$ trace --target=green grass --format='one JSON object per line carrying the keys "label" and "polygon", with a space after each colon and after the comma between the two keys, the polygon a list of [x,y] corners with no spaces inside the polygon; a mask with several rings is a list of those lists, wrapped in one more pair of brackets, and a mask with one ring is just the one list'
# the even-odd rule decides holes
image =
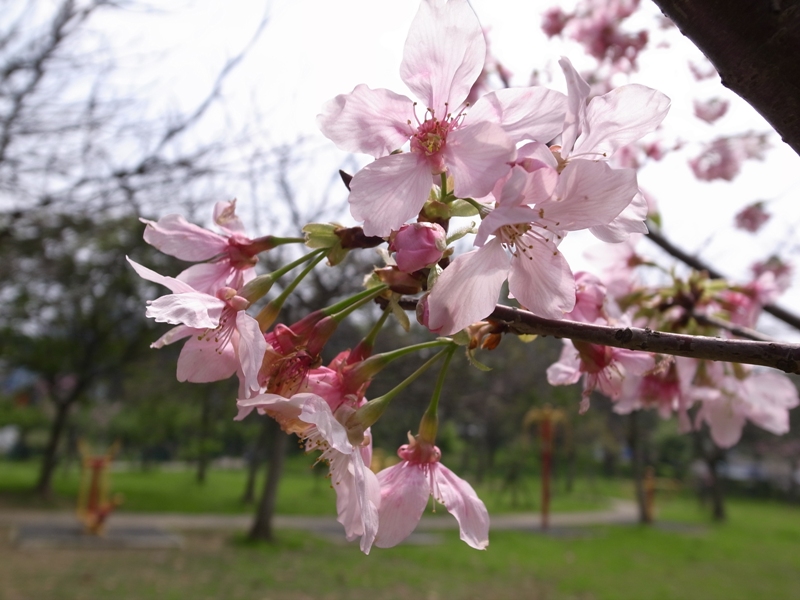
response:
{"label": "green grass", "polygon": [[[155,469],[147,471],[135,470],[110,473],[110,493],[121,493],[124,499],[121,510],[145,512],[218,513],[231,514],[252,512],[252,507],[241,502],[246,477],[243,471],[209,470],[206,483],[202,486],[196,482],[194,470],[188,467],[184,470],[166,471]],[[322,464],[312,470],[313,457],[293,456],[287,462],[279,490],[277,513],[289,515],[335,515],[335,495],[324,475],[326,471]],[[53,482],[55,497],[50,503],[37,500],[29,494],[36,480],[38,464],[34,462],[18,462],[0,461],[0,506],[51,508],[72,508],[77,497],[79,482],[79,468],[57,470]],[[633,493],[617,481],[577,479],[572,493],[566,494],[563,483],[555,482],[551,508],[555,512],[598,510],[607,506],[609,497],[623,495],[631,498]],[[491,513],[534,511],[540,509],[540,488],[538,480],[534,478],[520,485],[516,491],[505,489],[500,481],[489,481],[475,487]]]}
{"label": "green grass", "polygon": [[440,544],[428,546],[405,545],[389,550],[374,549],[369,556],[362,556],[355,545],[339,545],[298,532],[282,531],[276,545],[251,545],[230,534],[186,534],[186,549],[169,551],[7,551],[8,543],[0,535],[0,599],[34,598],[38,600],[255,599],[397,600],[409,598],[449,600],[484,599],[566,600],[571,599],[616,600],[786,600],[800,598],[800,509],[776,504],[730,501],[730,522],[719,526],[706,523],[694,501],[678,498],[662,504],[661,515],[680,519],[684,526],[666,528],[630,526],[596,527],[559,536],[520,532],[492,532],[490,548],[486,552],[473,551],[458,540],[455,532],[443,533]]}

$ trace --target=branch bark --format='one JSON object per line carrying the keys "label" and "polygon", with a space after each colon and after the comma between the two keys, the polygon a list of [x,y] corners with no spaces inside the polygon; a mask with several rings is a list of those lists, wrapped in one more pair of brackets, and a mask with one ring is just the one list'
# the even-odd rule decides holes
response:
{"label": "branch bark", "polygon": [[788,373],[800,374],[800,344],[714,338],[671,333],[631,327],[610,327],[563,320],[546,319],[520,309],[498,305],[489,318],[500,323],[505,332],[516,334],[550,335],[559,338],[567,338],[594,344],[701,359],[750,364],[775,368]]}
{"label": "branch bark", "polygon": [[653,0],[663,13],[708,57],[719,73],[723,84],[740,96],[758,111],[775,129],[787,144],[800,154],[800,63],[797,59],[800,54],[800,4],[786,0],[736,0],[734,9],[730,0]]}

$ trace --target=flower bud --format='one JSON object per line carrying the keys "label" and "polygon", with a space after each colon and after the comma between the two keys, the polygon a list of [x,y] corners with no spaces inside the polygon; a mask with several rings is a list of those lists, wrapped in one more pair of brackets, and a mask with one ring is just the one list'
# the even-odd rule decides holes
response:
{"label": "flower bud", "polygon": [[403,271],[409,273],[422,269],[439,261],[447,247],[446,232],[441,226],[435,223],[423,222],[404,225],[392,235],[389,249],[396,253],[395,258],[398,268]]}

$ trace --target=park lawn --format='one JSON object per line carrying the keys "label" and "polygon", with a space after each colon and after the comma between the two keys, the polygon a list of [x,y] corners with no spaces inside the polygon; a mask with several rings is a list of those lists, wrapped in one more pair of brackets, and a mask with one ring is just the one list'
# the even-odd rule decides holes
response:
{"label": "park lawn", "polygon": [[[197,484],[194,469],[188,467],[183,470],[138,469],[112,472],[110,476],[110,494],[120,493],[124,499],[120,510],[142,512],[216,513],[228,514],[249,513],[253,507],[241,502],[246,477],[243,470],[209,470],[205,485]],[[305,456],[292,456],[287,461],[279,490],[277,513],[288,515],[335,515],[335,495],[326,477],[327,469],[323,464],[312,468],[313,458]],[[38,463],[0,461],[0,507],[72,508],[78,493],[79,473],[77,468],[57,470],[53,481],[55,496],[50,502],[38,501],[29,494],[36,480]],[[622,496],[632,498],[631,486],[615,480],[578,478],[571,493],[566,492],[563,482],[555,482],[551,507],[553,512],[565,512],[603,509],[608,506],[610,497]],[[491,513],[534,511],[540,508],[540,484],[533,476],[514,490],[507,489],[496,479],[475,487]],[[255,489],[260,493],[261,479]]]}
{"label": "park lawn", "polygon": [[363,556],[354,544],[342,545],[293,531],[281,531],[276,545],[248,545],[235,536],[221,533],[187,533],[184,550],[98,552],[58,550],[10,551],[7,540],[0,540],[0,599],[33,598],[38,600],[255,599],[399,600],[409,598],[449,600],[483,599],[705,600],[800,599],[800,509],[769,503],[730,501],[730,522],[720,525],[704,524],[695,502],[675,498],[662,506],[662,515],[681,516],[682,521],[665,522],[662,527],[608,526],[543,534],[524,532],[492,532],[490,548],[484,552],[472,550],[459,541],[455,532],[442,533],[440,544],[420,546],[404,545],[388,550],[375,548],[369,556]]}

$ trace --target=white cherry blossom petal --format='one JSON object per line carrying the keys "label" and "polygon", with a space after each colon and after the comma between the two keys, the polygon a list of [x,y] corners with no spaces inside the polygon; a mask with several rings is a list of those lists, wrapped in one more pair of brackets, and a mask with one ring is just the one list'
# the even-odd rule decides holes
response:
{"label": "white cherry blossom petal", "polygon": [[473,548],[482,550],[488,547],[489,516],[485,506],[469,483],[458,477],[446,467],[440,463],[432,463],[430,467],[432,483],[432,492],[435,499],[443,504],[450,513],[454,515],[459,524],[461,540]]}
{"label": "white cherry blossom petal", "polygon": [[156,222],[144,219],[139,220],[147,225],[143,236],[145,241],[164,253],[186,261],[200,261],[207,260],[227,250],[228,244],[227,238],[186,221],[183,216],[176,214],[170,214],[161,218]]}
{"label": "white cherry blossom petal", "polygon": [[381,500],[379,510],[379,525],[375,545],[381,548],[387,548],[395,546],[407,538],[417,526],[431,495],[431,491],[427,469],[421,465],[404,461],[380,471],[377,475],[381,488]]}
{"label": "white cherry blossom petal", "polygon": [[489,121],[499,124],[514,143],[524,140],[536,140],[542,142],[549,142],[561,132],[566,110],[567,98],[564,94],[541,86],[502,89],[483,95],[467,112],[467,122]]}
{"label": "white cherry blossom petal", "polygon": [[207,294],[195,291],[177,294],[169,294],[148,302],[146,316],[153,319],[157,322],[164,322],[172,324],[183,324],[189,327],[200,329],[216,328],[219,324],[221,315],[226,306],[225,302]]}
{"label": "white cherry blossom petal", "polygon": [[363,228],[365,235],[387,236],[411,218],[416,217],[427,199],[432,187],[432,175],[426,159],[418,153],[404,153],[380,158],[365,167],[355,175],[351,183],[351,192],[349,199],[351,213],[355,220],[364,221]]}
{"label": "white cherry blossom petal", "polygon": [[498,299],[499,294],[507,275],[510,261],[498,239],[494,239],[479,249],[459,256],[442,272],[428,298],[429,317],[428,322],[429,328],[444,335],[450,335],[491,314]]}
{"label": "white cherry blossom petal", "polygon": [[417,97],[426,103],[425,108],[434,109],[437,118],[444,118],[447,112],[455,112],[465,100],[483,68],[486,55],[486,44],[480,24],[467,0],[423,0],[412,23],[405,43],[403,59],[400,69],[401,78]]}
{"label": "white cherry blossom petal", "polygon": [[442,152],[449,174],[454,178],[454,192],[457,197],[464,198],[470,197],[479,198],[489,194],[499,179],[508,173],[516,151],[514,144],[499,125],[486,122],[477,122],[455,129],[449,133],[446,144]]}
{"label": "white cherry blossom petal", "polygon": [[573,154],[588,153],[608,157],[621,147],[637,140],[656,129],[666,116],[670,106],[670,99],[659,91],[637,84],[628,84],[615,89],[605,95],[593,98],[586,108],[585,120],[582,133],[575,143]]}
{"label": "white cherry blossom petal", "polygon": [[317,124],[323,134],[334,142],[340,149],[350,152],[368,154],[376,158],[388,155],[393,151],[402,148],[414,131],[407,121],[414,118],[414,108],[413,101],[407,97],[385,89],[372,89],[361,83],[349,94],[338,95],[323,106],[322,113],[317,116]]}
{"label": "white cherry blossom petal", "polygon": [[554,244],[531,235],[525,235],[522,240],[526,247],[524,254],[520,248],[520,243],[517,244],[517,255],[511,260],[511,269],[508,279],[510,292],[526,309],[538,315],[548,318],[560,319],[574,308],[576,291],[574,277],[566,260]]}

